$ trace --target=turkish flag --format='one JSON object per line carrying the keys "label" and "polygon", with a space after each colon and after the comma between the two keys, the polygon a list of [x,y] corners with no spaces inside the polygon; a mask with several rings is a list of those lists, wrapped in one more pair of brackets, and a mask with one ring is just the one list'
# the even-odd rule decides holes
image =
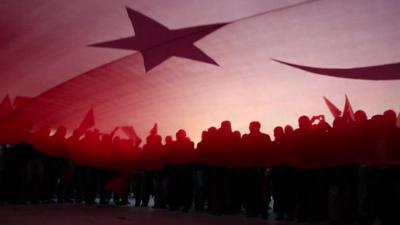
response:
{"label": "turkish flag", "polygon": [[[296,126],[299,115],[311,115],[330,114],[329,110],[320,100],[322,96],[328,96],[334,102],[341,100],[344,93],[348,93],[354,104],[366,111],[368,115],[380,113],[389,108],[398,107],[400,102],[399,94],[400,30],[398,26],[400,11],[400,1],[386,1],[344,0],[329,1],[315,0],[248,1],[236,0],[184,0],[157,1],[137,0],[92,0],[71,2],[46,0],[28,1],[2,0],[0,7],[0,22],[2,29],[0,35],[0,95],[23,96],[35,96],[33,100],[19,108],[7,120],[11,122],[25,120],[37,127],[46,125],[52,128],[62,125],[71,128],[78,127],[84,114],[92,107],[96,110],[96,128],[102,131],[110,130],[117,125],[134,124],[138,135],[144,137],[155,121],[160,125],[158,133],[163,136],[173,134],[180,128],[184,128],[195,143],[199,141],[202,130],[230,119],[234,129],[246,133],[251,120],[261,121],[263,131],[271,134],[274,126],[286,124]],[[334,118],[327,117],[328,123]]]}

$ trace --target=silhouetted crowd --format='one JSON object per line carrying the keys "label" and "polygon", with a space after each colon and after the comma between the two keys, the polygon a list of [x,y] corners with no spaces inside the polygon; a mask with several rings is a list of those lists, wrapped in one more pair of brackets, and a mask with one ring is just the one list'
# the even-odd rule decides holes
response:
{"label": "silhouetted crowd", "polygon": [[143,146],[139,137],[125,139],[109,134],[102,134],[97,130],[76,131],[67,139],[67,129],[60,126],[52,136],[50,129],[45,127],[32,134],[28,125],[18,126],[19,142],[0,146],[0,201],[4,203],[59,203],[128,205],[129,196],[133,195],[135,207],[148,207],[150,199],[154,198],[154,207],[186,211],[193,209],[197,211],[206,211],[216,215],[245,213],[249,217],[268,217],[272,210],[277,220],[292,220],[303,222],[331,221],[338,224],[350,223],[373,224],[377,219],[383,224],[399,224],[400,200],[400,128],[396,126],[396,112],[389,110],[381,115],[375,115],[369,120],[363,111],[356,111],[353,119],[337,117],[331,127],[322,116],[300,116],[297,130],[290,125],[274,128],[274,139],[260,131],[261,124],[256,121],[250,123],[248,133],[242,135],[239,131],[233,131],[229,121],[223,121],[219,128],[211,127],[202,133],[202,140],[195,146],[183,129],[176,133],[175,141],[171,136],[165,137],[164,144],[156,129],[152,129]]}

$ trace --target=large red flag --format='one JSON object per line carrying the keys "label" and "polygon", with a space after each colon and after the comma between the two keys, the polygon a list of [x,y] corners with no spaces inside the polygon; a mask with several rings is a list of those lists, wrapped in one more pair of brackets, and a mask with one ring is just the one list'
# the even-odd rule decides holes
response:
{"label": "large red flag", "polygon": [[[387,80],[398,78],[399,55],[394,53],[400,51],[398,23],[386,21],[398,21],[400,1],[373,1],[355,0],[351,1],[285,0],[275,1],[255,0],[251,1],[233,0],[186,0],[154,1],[96,0],[95,11],[92,1],[80,1],[76,4],[71,4],[67,1],[28,1],[2,0],[0,7],[0,21],[6,25],[0,34],[0,69],[1,73],[0,94],[35,96],[34,100],[14,112],[15,121],[27,120],[36,127],[65,125],[69,128],[77,127],[77,115],[84,115],[90,107],[96,108],[96,127],[102,131],[109,131],[117,124],[135,124],[136,133],[141,136],[148,134],[149,128],[156,120],[162,127],[157,131],[161,135],[170,134],[183,127],[195,141],[199,141],[202,130],[226,119],[231,120],[234,128],[247,133],[249,120],[256,119],[261,122],[265,132],[271,133],[276,124],[294,124],[300,114],[311,115],[326,110],[325,104],[314,104],[324,95],[332,98],[348,92],[368,114],[382,112],[399,104],[399,82]],[[303,66],[298,69],[269,59],[275,59]],[[386,79],[385,83],[370,80]],[[92,47],[97,44],[108,48]]]}
{"label": "large red flag", "polygon": [[87,113],[85,117],[82,121],[78,129],[83,132],[95,125],[94,113],[92,107]]}
{"label": "large red flag", "polygon": [[13,111],[13,109],[9,95],[6,95],[3,99],[0,105],[0,119],[2,119],[8,115]]}
{"label": "large red flag", "polygon": [[347,122],[351,122],[355,121],[354,113],[350,102],[346,94],[345,97],[345,105],[343,111],[343,117]]}
{"label": "large red flag", "polygon": [[325,102],[334,118],[340,117],[342,112],[340,111],[336,105],[335,105],[324,96],[324,98],[323,96]]}

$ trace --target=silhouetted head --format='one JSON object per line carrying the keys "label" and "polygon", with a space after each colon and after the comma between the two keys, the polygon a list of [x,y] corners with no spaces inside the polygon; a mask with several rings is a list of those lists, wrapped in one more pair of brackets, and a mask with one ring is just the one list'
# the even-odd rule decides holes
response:
{"label": "silhouetted head", "polygon": [[65,137],[67,132],[67,131],[66,127],[62,126],[61,126],[59,127],[58,127],[54,136],[61,137]]}
{"label": "silhouetted head", "polygon": [[209,130],[206,130],[210,133],[215,133],[218,129],[215,127],[213,126],[207,129]]}
{"label": "silhouetted head", "polygon": [[162,142],[162,137],[160,135],[156,134],[154,135],[150,135],[146,137],[146,144],[155,145],[160,145]]}
{"label": "silhouetted head", "polygon": [[181,129],[177,131],[176,136],[177,141],[185,140],[186,138],[186,131],[182,129]]}
{"label": "silhouetted head", "polygon": [[100,131],[98,129],[94,129],[93,134],[93,138],[99,140],[100,138]]}
{"label": "silhouetted head", "polygon": [[78,139],[77,138],[81,137],[82,133],[80,129],[76,129],[74,130],[73,131],[72,138]]}
{"label": "silhouetted head", "polygon": [[47,136],[49,136],[51,131],[49,127],[48,126],[44,126],[40,128],[38,132],[38,134],[44,137]]}
{"label": "silhouetted head", "polygon": [[278,139],[283,137],[284,135],[284,131],[282,127],[280,126],[278,126],[274,128],[274,135],[275,139]]}
{"label": "silhouetted head", "polygon": [[119,145],[121,142],[121,138],[119,136],[115,136],[117,137],[114,137],[113,142],[115,145]]}
{"label": "silhouetted head", "polygon": [[287,134],[289,134],[293,133],[294,130],[292,126],[290,125],[286,125],[284,129],[284,133]]}
{"label": "silhouetted head", "polygon": [[221,125],[220,130],[223,132],[227,132],[231,133],[232,132],[231,123],[231,122],[227,120],[222,122],[221,121]]}
{"label": "silhouetted head", "polygon": [[233,135],[236,140],[240,140],[241,136],[241,135],[240,131],[237,131],[237,130],[233,132]]}
{"label": "silhouetted head", "polygon": [[154,140],[154,144],[160,145],[162,142],[162,137],[159,135],[155,135],[154,138],[153,142]]}
{"label": "silhouetted head", "polygon": [[388,126],[395,126],[397,121],[397,116],[395,111],[393,110],[386,110],[383,115],[385,122]]}
{"label": "silhouetted head", "polygon": [[368,120],[367,115],[363,110],[357,110],[354,115],[356,123],[363,123],[367,121]]}
{"label": "silhouetted head", "polygon": [[106,144],[108,144],[112,143],[112,140],[111,135],[107,134],[103,134],[105,135],[102,135],[102,142]]}
{"label": "silhouetted head", "polygon": [[208,136],[208,132],[206,131],[202,131],[201,137],[202,141],[207,140]]}
{"label": "silhouetted head", "polygon": [[166,144],[170,144],[174,141],[173,140],[172,136],[169,135],[165,137],[165,142]]}
{"label": "silhouetted head", "polygon": [[94,131],[88,130],[87,130],[84,135],[84,139],[92,139],[96,136],[95,135]]}
{"label": "silhouetted head", "polygon": [[256,121],[252,121],[249,125],[249,129],[250,133],[259,133],[260,131],[261,126],[260,122]]}
{"label": "silhouetted head", "polygon": [[333,128],[336,129],[340,129],[340,130],[345,128],[347,125],[347,124],[346,120],[342,117],[338,117],[334,119],[333,124]]}
{"label": "silhouetted head", "polygon": [[305,130],[309,129],[311,126],[311,122],[309,118],[306,116],[305,115],[301,116],[298,120],[299,126],[300,129]]}
{"label": "silhouetted head", "polygon": [[375,134],[379,134],[379,135],[383,134],[383,130],[385,126],[385,119],[383,115],[375,115],[371,118],[371,122],[373,130]]}
{"label": "silhouetted head", "polygon": [[218,129],[215,127],[209,127],[207,131],[208,135],[207,135],[210,140],[215,140],[215,139],[218,134]]}
{"label": "silhouetted head", "polygon": [[136,145],[133,139],[129,138],[128,139],[124,139],[124,143],[126,144],[126,147],[131,148],[132,146],[136,147],[139,145]]}

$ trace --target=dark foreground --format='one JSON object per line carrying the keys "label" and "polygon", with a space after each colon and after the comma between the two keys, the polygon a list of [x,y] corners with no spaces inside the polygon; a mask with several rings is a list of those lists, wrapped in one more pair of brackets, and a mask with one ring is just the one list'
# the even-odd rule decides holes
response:
{"label": "dark foreground", "polygon": [[0,225],[52,225],[54,224],[61,225],[137,225],[180,224],[201,225],[223,225],[228,224],[239,225],[254,225],[258,224],[273,225],[297,225],[300,223],[286,222],[278,222],[271,219],[266,220],[253,218],[247,218],[243,215],[227,216],[214,216],[204,213],[191,212],[187,213],[183,213],[179,211],[171,212],[167,210],[156,210],[149,208],[121,207],[112,206],[84,205],[75,205],[69,204],[59,205],[52,204],[48,205],[4,205],[0,206]]}

